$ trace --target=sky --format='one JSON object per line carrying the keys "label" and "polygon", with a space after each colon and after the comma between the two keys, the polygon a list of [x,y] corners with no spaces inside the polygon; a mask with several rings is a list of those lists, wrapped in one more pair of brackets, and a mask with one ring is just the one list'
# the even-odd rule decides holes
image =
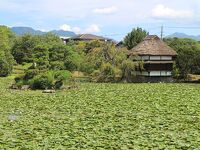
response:
{"label": "sky", "polygon": [[74,32],[78,34],[85,33],[90,33],[110,37],[117,40],[121,40],[129,32],[136,27],[141,27],[147,30],[151,34],[155,34],[160,35],[161,30],[161,26],[164,26],[164,36],[177,32],[180,32],[192,35],[200,35],[200,0],[0,0],[0,24],[10,26],[8,27],[19,26],[23,26],[30,27],[44,31],[56,30],[60,29]]}

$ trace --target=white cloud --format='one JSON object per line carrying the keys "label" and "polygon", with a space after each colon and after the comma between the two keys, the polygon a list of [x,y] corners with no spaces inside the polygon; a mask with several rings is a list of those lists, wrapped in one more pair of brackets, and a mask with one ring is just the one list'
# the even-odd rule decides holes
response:
{"label": "white cloud", "polygon": [[100,29],[98,25],[94,24],[91,25],[83,31],[85,32],[83,33],[96,33],[100,32]]}
{"label": "white cloud", "polygon": [[185,18],[189,18],[193,17],[193,12],[188,10],[175,10],[160,4],[161,5],[157,5],[152,11],[152,16],[156,18],[166,19],[170,19]]}
{"label": "white cloud", "polygon": [[60,29],[66,31],[71,31],[76,33],[80,33],[81,31],[82,30],[78,27],[71,27],[71,26],[67,24],[64,24],[60,26]]}
{"label": "white cloud", "polygon": [[61,30],[68,31],[72,31],[71,26],[66,24],[62,25],[60,27]]}
{"label": "white cloud", "polygon": [[110,6],[112,7],[101,8],[97,8],[93,10],[94,13],[99,14],[112,14],[118,11],[118,7],[114,6]]}
{"label": "white cloud", "polygon": [[37,29],[43,32],[48,32],[48,30],[44,29]]}
{"label": "white cloud", "polygon": [[[158,26],[161,24],[167,25],[168,24],[175,26],[182,26],[187,25],[194,26],[199,24],[200,16],[200,0],[154,0],[108,0],[40,0],[0,0],[0,23],[9,25],[14,26],[30,26],[34,28],[42,28],[48,30],[55,29],[64,24],[71,25],[69,26],[63,26],[64,30],[69,29],[77,33],[98,32],[103,32],[100,34],[109,34],[109,32],[116,32],[120,33],[127,32],[133,28],[138,26],[145,27]],[[99,26],[95,26],[88,28],[93,22]],[[20,24],[16,22],[22,22]],[[99,27],[102,27],[100,31]]]}
{"label": "white cloud", "polygon": [[100,32],[100,29],[98,25],[94,24],[93,24],[89,26],[84,29],[82,29],[79,27],[71,27],[71,26],[67,24],[64,24],[60,26],[60,29],[66,31],[70,31],[74,32],[78,34],[79,33],[96,33]]}

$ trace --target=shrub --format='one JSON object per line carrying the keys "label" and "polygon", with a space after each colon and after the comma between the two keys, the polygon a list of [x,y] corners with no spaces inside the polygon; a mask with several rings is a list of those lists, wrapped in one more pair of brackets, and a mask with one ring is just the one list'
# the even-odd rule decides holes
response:
{"label": "shrub", "polygon": [[61,88],[63,85],[64,84],[63,81],[56,81],[54,85],[54,88],[57,89],[61,89]]}
{"label": "shrub", "polygon": [[18,89],[22,89],[21,88],[24,84],[23,80],[18,80],[20,81],[16,82],[16,87],[17,85]]}
{"label": "shrub", "polygon": [[70,72],[66,70],[62,70],[58,71],[55,71],[54,74],[54,78],[55,82],[54,87],[56,89],[60,89],[63,85],[64,83],[63,82],[68,79],[72,76],[71,72]]}
{"label": "shrub", "polygon": [[17,83],[22,80],[23,80],[24,76],[16,76],[18,77],[14,77],[16,78],[14,79],[16,83]]}
{"label": "shrub", "polygon": [[34,89],[52,89],[54,86],[53,81],[54,83],[54,79],[51,73],[47,73],[47,74],[38,75],[34,77],[30,84],[32,85],[30,86]]}
{"label": "shrub", "polygon": [[64,80],[65,80],[71,77],[71,72],[70,72],[66,70],[61,70],[63,71],[49,71],[45,73],[39,74],[41,75],[37,75],[30,81],[29,82],[29,83],[33,89],[60,89],[63,85]]}
{"label": "shrub", "polygon": [[100,69],[101,73],[98,80],[100,81],[98,82],[113,82],[115,77],[114,68],[110,63],[103,63]]}
{"label": "shrub", "polygon": [[23,78],[24,76],[22,76],[24,75],[20,76],[15,77],[14,81],[15,79],[15,85],[19,88],[21,88],[24,84]]}
{"label": "shrub", "polygon": [[8,63],[6,62],[8,61],[0,60],[0,69],[1,67],[0,71],[0,75],[1,77],[5,77],[11,73],[11,69]]}
{"label": "shrub", "polygon": [[22,76],[16,77],[15,80],[17,86],[19,87],[26,84],[27,85],[31,85],[29,86],[33,89],[60,89],[63,85],[65,80],[69,79],[72,76],[70,72],[66,70],[50,71],[42,72],[37,69],[32,69],[27,71],[26,70],[26,74]]}
{"label": "shrub", "polygon": [[68,79],[72,76],[71,72],[66,70],[62,70],[58,71],[55,71],[54,76],[55,79],[58,80],[62,81]]}
{"label": "shrub", "polygon": [[32,79],[37,75],[39,74],[39,70],[37,69],[31,69],[27,71],[26,72],[24,76],[24,80],[27,80]]}
{"label": "shrub", "polygon": [[77,70],[77,65],[74,60],[67,59],[69,60],[65,60],[64,64],[65,68],[71,71]]}
{"label": "shrub", "polygon": [[115,82],[119,82],[121,80],[122,76],[122,70],[118,68],[114,68],[114,80]]}

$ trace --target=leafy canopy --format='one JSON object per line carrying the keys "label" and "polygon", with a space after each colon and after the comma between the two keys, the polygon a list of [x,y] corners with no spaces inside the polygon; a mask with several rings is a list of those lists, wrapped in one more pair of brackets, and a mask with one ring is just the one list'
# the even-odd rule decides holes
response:
{"label": "leafy canopy", "polygon": [[129,33],[128,34],[124,39],[123,44],[124,42],[124,44],[128,49],[129,50],[133,48],[134,47],[144,39],[149,33],[145,30],[144,30],[141,28],[138,27],[134,29]]}
{"label": "leafy canopy", "polygon": [[15,36],[14,35],[8,27],[4,26],[0,26],[0,76],[6,76],[10,74],[12,70],[12,67],[14,63],[14,61],[13,57],[11,53],[11,47],[12,47]]}
{"label": "leafy canopy", "polygon": [[164,41],[178,53],[178,55],[176,61],[176,66],[175,70],[179,69],[180,78],[182,78],[186,79],[188,74],[200,74],[200,46],[199,42],[196,41],[191,39],[184,39],[174,38],[172,39],[164,39]]}

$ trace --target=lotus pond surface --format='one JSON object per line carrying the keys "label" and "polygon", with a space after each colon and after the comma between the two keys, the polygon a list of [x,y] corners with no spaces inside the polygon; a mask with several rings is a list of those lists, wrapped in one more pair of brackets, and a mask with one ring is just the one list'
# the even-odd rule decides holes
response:
{"label": "lotus pond surface", "polygon": [[65,91],[58,91],[54,94],[45,94],[40,91],[26,91],[12,90],[8,88],[12,81],[12,78],[0,78],[0,149],[125,149],[189,149],[200,149],[200,85],[196,84],[166,84],[162,83],[154,84],[116,84],[84,83],[80,84],[78,89]]}

